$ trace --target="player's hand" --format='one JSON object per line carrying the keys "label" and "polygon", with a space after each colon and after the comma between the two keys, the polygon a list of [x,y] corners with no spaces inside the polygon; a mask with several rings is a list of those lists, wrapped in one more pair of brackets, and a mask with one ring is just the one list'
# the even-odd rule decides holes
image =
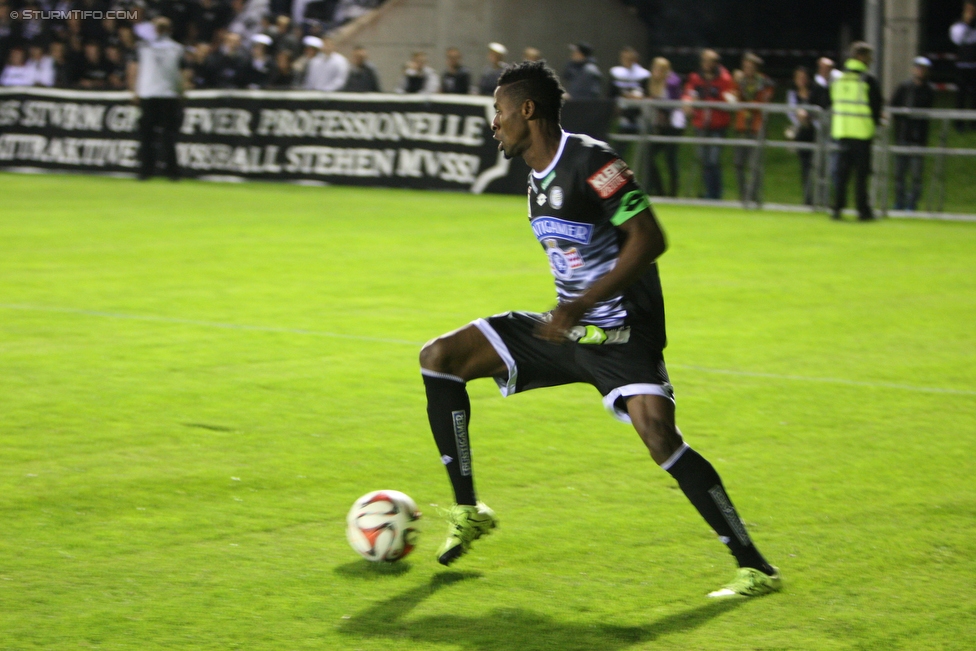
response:
{"label": "player's hand", "polygon": [[567,336],[569,330],[578,323],[589,308],[579,300],[559,305],[551,314],[551,319],[539,327],[535,333],[537,337],[555,343],[564,343],[568,341]]}

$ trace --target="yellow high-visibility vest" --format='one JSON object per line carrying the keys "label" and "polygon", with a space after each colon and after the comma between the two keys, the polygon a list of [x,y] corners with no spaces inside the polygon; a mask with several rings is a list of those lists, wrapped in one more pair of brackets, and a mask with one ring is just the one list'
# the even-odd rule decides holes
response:
{"label": "yellow high-visibility vest", "polygon": [[831,134],[834,139],[848,138],[852,139],[869,140],[873,138],[875,133],[875,125],[869,102],[869,84],[863,79],[868,67],[859,59],[850,59],[846,62],[844,74],[832,83],[830,91],[832,103],[832,123]]}

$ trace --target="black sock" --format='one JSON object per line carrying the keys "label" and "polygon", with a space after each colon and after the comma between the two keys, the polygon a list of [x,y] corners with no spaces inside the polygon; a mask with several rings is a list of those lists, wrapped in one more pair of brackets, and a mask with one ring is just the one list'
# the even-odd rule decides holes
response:
{"label": "black sock", "polygon": [[742,521],[726,493],[720,478],[712,465],[698,453],[689,447],[685,447],[683,451],[676,453],[678,458],[663,466],[677,481],[681,489],[706,521],[718,535],[721,541],[726,544],[740,566],[758,569],[769,575],[773,574],[774,570],[758,551],[749,536]]}
{"label": "black sock", "polygon": [[476,499],[474,490],[468,432],[468,424],[470,417],[470,403],[466,388],[465,382],[459,378],[422,369],[428,402],[427,410],[430,426],[442,460],[447,470],[455,494],[456,504],[475,505]]}

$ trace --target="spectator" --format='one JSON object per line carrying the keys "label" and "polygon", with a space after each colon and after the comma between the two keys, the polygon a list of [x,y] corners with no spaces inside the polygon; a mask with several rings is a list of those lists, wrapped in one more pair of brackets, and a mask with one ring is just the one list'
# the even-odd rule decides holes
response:
{"label": "spectator", "polygon": [[436,72],[429,66],[426,52],[416,51],[404,66],[404,74],[396,89],[396,93],[405,93],[409,94],[420,93],[427,94],[439,92],[440,87],[440,80]]}
{"label": "spectator", "polygon": [[831,102],[835,109],[832,118],[832,136],[839,144],[837,178],[832,218],[839,221],[846,203],[847,185],[851,172],[855,172],[855,191],[858,214],[861,221],[872,221],[874,217],[868,198],[868,181],[871,171],[872,141],[881,118],[882,101],[878,81],[867,71],[873,59],[873,48],[862,40],[851,45],[851,56],[845,64],[844,74],[831,85]]}
{"label": "spectator", "polygon": [[563,71],[563,82],[568,98],[575,99],[597,99],[601,97],[601,91],[603,76],[597,65],[591,45],[583,42],[570,45],[570,60]]}
{"label": "spectator", "polygon": [[508,66],[504,61],[504,58],[507,54],[507,48],[499,42],[493,42],[488,44],[488,50],[487,59],[488,63],[484,69],[478,85],[478,93],[482,95],[493,96],[497,82],[501,74]]}
{"label": "spectator", "polygon": [[60,88],[67,88],[72,85],[71,72],[67,57],[66,48],[64,43],[59,41],[53,41],[50,46],[50,55],[52,62],[54,74],[54,86]]}
{"label": "spectator", "polygon": [[191,7],[192,22],[188,37],[193,42],[213,42],[218,30],[225,29],[230,23],[233,18],[233,11],[228,3],[221,0],[197,0]]}
{"label": "spectator", "polygon": [[[649,150],[649,166],[650,180],[649,187],[653,195],[677,197],[679,182],[678,143],[651,143]],[[681,79],[673,70],[669,60],[658,56],[653,62],[648,87],[648,96],[653,99],[670,100],[679,100],[682,94]],[[679,109],[661,109],[656,112],[652,131],[655,135],[670,136],[679,136],[686,126],[685,114]],[[663,152],[668,171],[668,185],[666,190],[656,162],[657,156]]]}
{"label": "spectator", "polygon": [[294,73],[292,65],[292,57],[291,50],[287,48],[282,48],[277,51],[274,58],[274,65],[269,75],[267,84],[269,88],[282,89],[288,89],[294,87]]}
{"label": "spectator", "polygon": [[378,72],[374,65],[368,60],[368,51],[364,46],[358,45],[353,48],[350,60],[350,68],[346,84],[343,90],[347,92],[380,92],[380,87],[378,79]]}
{"label": "spectator", "polygon": [[109,71],[107,81],[107,88],[111,90],[125,90],[128,86],[126,80],[126,72],[127,64],[123,56],[122,51],[118,44],[110,43],[104,48],[105,62]]}
{"label": "spectator", "polygon": [[78,83],[79,88],[94,90],[108,89],[109,77],[112,68],[104,58],[101,46],[96,42],[89,42],[84,45],[84,60],[81,67]]}
{"label": "spectator", "polygon": [[342,55],[335,51],[335,46],[332,38],[323,38],[320,52],[309,61],[305,81],[305,88],[310,90],[329,91],[338,91],[344,87],[348,76],[349,66],[348,60]]}
{"label": "spectator", "polygon": [[[633,47],[625,46],[619,53],[620,65],[611,68],[611,81],[609,89],[609,98],[614,99],[619,97],[627,99],[640,99],[644,97],[644,88],[651,73],[638,63],[638,52]],[[623,133],[637,133],[641,112],[640,108],[628,108],[620,111],[618,128]]]}
{"label": "spectator", "polygon": [[212,72],[212,82],[214,87],[227,89],[238,88],[242,86],[248,64],[248,58],[241,45],[241,37],[237,32],[224,32],[221,45],[209,55],[207,64]]}
{"label": "spectator", "polygon": [[272,38],[265,34],[255,34],[251,40],[251,58],[243,76],[243,86],[250,89],[260,89],[267,85],[269,76],[274,66],[272,59],[268,52],[273,42]]}
{"label": "spectator", "polygon": [[270,0],[242,0],[233,2],[234,9],[240,7],[227,29],[238,34],[249,41],[252,36],[262,31],[262,21],[267,15],[269,8]]}
{"label": "spectator", "polygon": [[[895,209],[915,211],[922,191],[923,179],[924,159],[923,155],[907,154],[896,155],[894,172],[895,188]],[[934,103],[934,92],[928,80],[931,62],[928,58],[919,56],[914,59],[913,64],[912,78],[900,84],[891,99],[890,106],[895,107],[920,108],[932,108]],[[899,114],[894,120],[895,144],[901,146],[926,147],[928,143],[929,120],[925,118],[913,118]],[[911,189],[906,192],[905,179],[907,174],[911,174]]]}
{"label": "spectator", "polygon": [[[764,60],[750,51],[743,56],[741,69],[735,71],[733,78],[737,85],[739,101],[745,103],[768,103],[772,98],[774,87],[772,80],[760,70]],[[740,200],[745,201],[757,201],[759,190],[758,185],[757,162],[758,148],[739,146],[734,149],[733,161],[736,171]],[[742,139],[755,139],[762,128],[765,116],[761,111],[753,109],[742,109],[735,114],[734,131],[735,137]]]}
{"label": "spectator", "polygon": [[296,88],[305,88],[309,62],[320,53],[322,45],[322,39],[314,36],[306,36],[302,39],[303,49],[303,53],[292,63],[293,73],[293,83]]}
{"label": "spectator", "polygon": [[[957,108],[962,109],[976,108],[976,0],[964,0],[961,18],[950,27],[950,39],[958,47],[956,64],[957,76]],[[960,121],[956,121],[956,129],[961,132],[968,128],[976,130],[976,121]]]}
{"label": "spectator", "polygon": [[187,84],[191,88],[210,88],[216,85],[215,81],[216,77],[213,65],[214,60],[211,56],[212,50],[208,42],[201,42],[196,44],[190,51],[191,56],[189,66],[185,69],[184,74]]}
{"label": "spectator", "polygon": [[124,57],[130,61],[135,57],[136,45],[136,39],[131,25],[120,25],[117,31],[119,44],[123,52]]}
{"label": "spectator", "polygon": [[[794,107],[814,104],[815,85],[812,81],[809,70],[803,66],[799,66],[794,70],[793,79],[793,88],[787,91],[787,104]],[[792,125],[787,128],[787,138],[799,143],[813,143],[816,138],[816,129],[814,120],[806,109],[799,108],[787,115]],[[797,153],[800,165],[801,183],[804,205],[813,205],[813,191],[810,174],[813,156],[813,151],[806,149],[798,149]]]}
{"label": "spectator", "polygon": [[166,175],[176,181],[179,177],[176,155],[176,136],[182,122],[182,112],[183,78],[180,70],[183,54],[183,47],[171,39],[171,22],[166,17],[158,17],[153,20],[156,37],[152,42],[144,41],[139,44],[138,61],[134,66],[135,95],[142,111],[139,125],[141,167],[139,177],[143,181],[154,175],[156,168],[156,128],[160,129]]}
{"label": "spectator", "polygon": [[523,61],[531,62],[538,61],[542,60],[542,56],[540,50],[534,47],[526,47],[523,53]]}
{"label": "spectator", "polygon": [[54,86],[56,81],[56,72],[54,59],[50,55],[46,54],[44,47],[39,43],[32,43],[29,47],[29,55],[25,65],[32,69],[33,81],[33,85],[37,86],[50,87]]}
{"label": "spectator", "polygon": [[15,39],[14,24],[10,17],[11,7],[0,0],[0,62],[6,62]]}
{"label": "spectator", "polygon": [[32,68],[26,65],[26,59],[24,51],[21,47],[15,47],[11,49],[5,66],[0,74],[0,86],[10,87],[17,86],[33,86],[35,82],[34,72]]}
{"label": "spectator", "polygon": [[[700,59],[700,70],[689,75],[684,91],[683,99],[690,101],[712,102],[718,104],[736,102],[736,90],[735,83],[728,71],[720,63],[720,56],[713,50],[707,49],[702,51]],[[705,199],[721,199],[723,191],[721,167],[721,147],[717,145],[698,145],[698,156],[702,171]],[[710,108],[696,108],[686,107],[685,114],[691,117],[696,136],[700,138],[723,139],[730,122],[730,115],[727,111]]]}
{"label": "spectator", "polygon": [[814,84],[811,88],[813,92],[812,101],[813,104],[826,108],[830,106],[830,86],[842,73],[835,69],[835,64],[833,60],[827,57],[821,57],[817,62],[817,72],[814,77]]}
{"label": "spectator", "polygon": [[283,49],[289,50],[290,58],[295,56],[299,51],[301,47],[301,30],[293,31],[291,28],[291,23],[290,18],[286,15],[278,15],[274,27],[270,30],[270,34],[274,40],[273,52],[277,53]]}
{"label": "spectator", "polygon": [[440,92],[451,94],[469,94],[471,90],[471,77],[470,70],[462,64],[462,56],[460,50],[456,47],[449,47],[446,51],[446,68],[441,78],[441,87]]}

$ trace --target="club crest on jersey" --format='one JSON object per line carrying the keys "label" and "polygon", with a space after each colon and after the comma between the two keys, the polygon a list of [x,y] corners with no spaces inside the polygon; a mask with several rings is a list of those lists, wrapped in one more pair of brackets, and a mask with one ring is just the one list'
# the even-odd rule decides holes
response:
{"label": "club crest on jersey", "polygon": [[563,193],[562,189],[558,186],[553,186],[549,193],[549,200],[551,204],[554,209],[560,209],[563,203]]}
{"label": "club crest on jersey", "polygon": [[603,167],[587,179],[588,184],[597,192],[601,199],[606,199],[612,196],[633,177],[633,173],[622,159],[615,159]]}
{"label": "club crest on jersey", "polygon": [[547,254],[552,272],[555,277],[561,280],[569,280],[573,275],[574,270],[584,266],[584,260],[575,247],[565,251],[555,246],[555,240],[546,240]]}
{"label": "club crest on jersey", "polygon": [[593,233],[593,224],[573,222],[546,216],[537,218],[530,223],[538,240],[542,242],[547,238],[556,238],[585,245],[590,244]]}

